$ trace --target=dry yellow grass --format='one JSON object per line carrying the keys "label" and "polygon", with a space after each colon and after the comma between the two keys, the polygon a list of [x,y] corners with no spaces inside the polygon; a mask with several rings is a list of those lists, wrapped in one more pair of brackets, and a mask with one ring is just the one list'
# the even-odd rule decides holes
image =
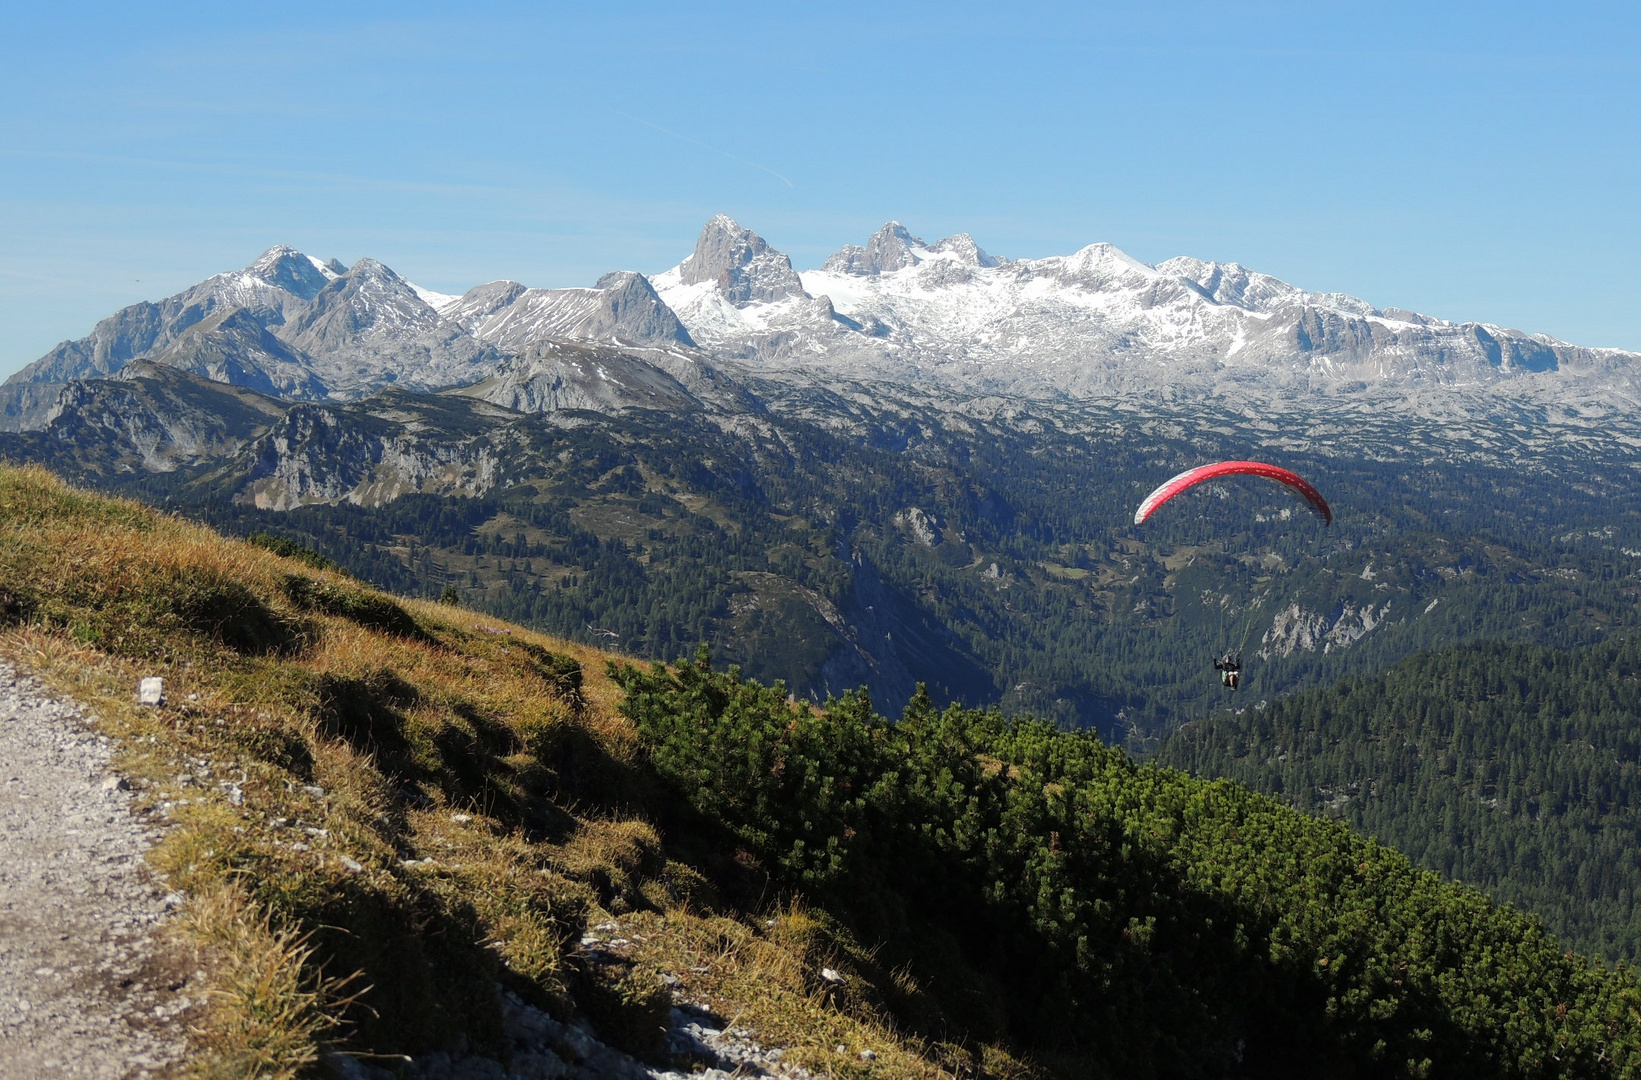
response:
{"label": "dry yellow grass", "polygon": [[[723,907],[707,878],[673,852],[648,807],[666,804],[643,768],[637,735],[617,711],[621,690],[604,674],[609,655],[445,605],[386,597],[349,580],[128,502],[76,492],[40,469],[0,470],[0,650],[90,705],[120,746],[120,765],[137,780],[142,803],[177,824],[150,857],[156,871],[189,896],[183,932],[212,962],[211,1010],[197,1033],[199,1075],[293,1077],[309,1072],[326,1044],[383,1057],[422,1052],[462,1038],[477,1050],[499,1050],[498,982],[561,1016],[581,1010],[640,1049],[651,1047],[662,975],[677,979],[681,992],[750,1027],[804,1065],[829,1075],[924,1078],[978,1065],[997,1075],[1016,1070],[993,1052],[958,1055],[899,1036],[859,988],[820,982],[820,966],[850,963],[852,945],[801,908],[737,912]],[[588,927],[614,918],[632,929],[627,965],[585,964],[576,949]],[[155,709],[134,703],[138,678],[164,676],[169,702]]]}

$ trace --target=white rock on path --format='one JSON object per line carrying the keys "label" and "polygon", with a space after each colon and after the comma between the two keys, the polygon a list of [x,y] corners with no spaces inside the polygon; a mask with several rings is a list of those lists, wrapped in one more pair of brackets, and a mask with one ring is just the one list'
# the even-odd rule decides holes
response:
{"label": "white rock on path", "polygon": [[185,1015],[204,993],[197,973],[156,947],[154,935],[167,905],[145,875],[143,857],[154,833],[131,814],[129,785],[109,775],[113,746],[91,730],[81,706],[52,698],[40,684],[0,660],[0,1077],[125,1079],[157,1076],[184,1056]]}
{"label": "white rock on path", "polygon": [[138,703],[144,705],[156,706],[164,703],[164,681],[162,677],[146,677],[140,680],[138,692]]}

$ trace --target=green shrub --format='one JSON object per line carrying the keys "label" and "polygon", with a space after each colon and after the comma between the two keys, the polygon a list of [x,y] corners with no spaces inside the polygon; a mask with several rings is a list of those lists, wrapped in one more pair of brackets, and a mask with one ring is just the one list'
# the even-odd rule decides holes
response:
{"label": "green shrub", "polygon": [[260,531],[255,531],[246,536],[246,542],[254,546],[262,548],[282,557],[297,560],[315,569],[342,573],[341,566],[312,549],[286,538]]}
{"label": "green shrub", "polygon": [[1619,1075],[1641,1066],[1641,988],[1628,970],[1612,972],[1564,950],[1532,921],[1414,867],[1402,855],[1240,788],[1134,763],[1089,735],[956,706],[938,713],[920,693],[897,725],[877,716],[860,693],[816,710],[729,673],[712,672],[705,652],[675,669],[614,669],[654,767],[696,809],[732,831],[783,889],[801,891],[879,949],[879,961],[905,970],[938,1004],[942,1023],[963,1025],[966,1010],[935,962],[950,963],[950,950],[920,943],[957,942],[973,990],[991,980],[1010,1033],[1050,1055],[1085,1054],[1117,1075],[1191,1075],[1355,1069],[1359,1075]]}

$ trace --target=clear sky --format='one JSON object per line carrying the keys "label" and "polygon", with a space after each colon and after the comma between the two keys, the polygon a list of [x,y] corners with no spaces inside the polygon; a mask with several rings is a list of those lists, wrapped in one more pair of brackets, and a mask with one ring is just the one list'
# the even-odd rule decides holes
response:
{"label": "clear sky", "polygon": [[0,1],[0,377],[127,303],[164,296],[282,242],[346,262],[370,254],[425,287],[453,293],[501,276],[543,287],[590,283],[611,268],[660,272],[687,254],[704,219],[723,211],[763,234],[803,269],[894,217],[928,239],[966,230],[994,254],[1035,258],[1105,239],[1149,263],[1182,254],[1240,262],[1311,289],[1352,292],[1374,303],[1641,350],[1641,5],[1630,3],[962,3],[532,3],[44,4]]}

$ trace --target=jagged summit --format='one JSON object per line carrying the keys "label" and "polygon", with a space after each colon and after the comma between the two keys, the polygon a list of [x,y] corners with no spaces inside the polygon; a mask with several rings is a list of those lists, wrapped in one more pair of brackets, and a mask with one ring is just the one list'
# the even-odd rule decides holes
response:
{"label": "jagged summit", "polygon": [[931,246],[897,221],[889,221],[871,236],[865,246],[847,245],[823,262],[822,271],[862,276],[881,274],[916,266],[932,259],[947,258],[967,266],[990,267],[1001,265],[1002,260],[989,255],[965,232],[942,239]]}
{"label": "jagged summit", "polygon": [[245,273],[303,299],[310,300],[331,281],[347,271],[333,260],[328,265],[287,245],[278,245],[264,253],[246,269]]}
{"label": "jagged summit", "polygon": [[805,294],[800,280],[786,255],[770,247],[762,237],[720,213],[707,222],[700,233],[693,253],[675,268],[677,282],[684,285],[711,284],[730,303],[737,306],[775,301]]}
{"label": "jagged summit", "polygon": [[422,297],[422,291],[376,259],[363,258],[347,268],[334,259],[323,262],[288,245],[276,245],[243,269],[219,274],[164,300],[134,304],[99,322],[86,338],[64,342],[8,380],[0,399],[5,428],[24,428],[42,423],[59,387],[72,380],[113,375],[134,359],[144,358],[221,381],[295,398],[361,396],[390,383],[429,390],[479,379],[500,354],[444,319]]}

